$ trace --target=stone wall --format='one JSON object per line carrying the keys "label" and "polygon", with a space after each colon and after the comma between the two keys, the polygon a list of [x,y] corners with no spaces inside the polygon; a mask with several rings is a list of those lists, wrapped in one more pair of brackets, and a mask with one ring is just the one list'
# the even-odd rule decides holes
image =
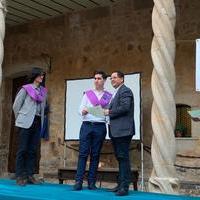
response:
{"label": "stone wall", "polygon": [[[65,80],[68,79],[90,77],[95,69],[103,69],[109,74],[114,70],[119,69],[126,73],[135,72],[142,72],[142,103],[144,144],[150,147],[152,138],[151,117],[151,106],[152,102],[151,81],[151,75],[153,67],[150,53],[152,36],[153,36],[151,25],[151,15],[153,4],[152,0],[124,0],[115,4],[111,7],[105,7],[69,14],[52,19],[41,21],[35,21],[30,24],[7,28],[5,42],[4,79],[4,83],[8,85],[12,78],[31,70],[29,68],[35,64],[45,67],[44,55],[49,55],[52,59],[52,65],[51,72],[47,74],[47,85],[49,93],[49,102],[51,107],[50,118],[50,140],[42,142],[41,150],[40,173],[56,172],[58,167],[63,167],[64,163],[68,166],[72,166],[76,165],[77,159],[77,152],[70,149],[64,149],[64,114],[65,92]],[[177,103],[184,103],[191,106],[200,105],[200,98],[199,94],[195,92],[194,83],[194,74],[195,64],[194,60],[195,52],[195,39],[199,37],[200,33],[200,20],[198,14],[200,5],[199,1],[180,0],[176,1],[177,16],[176,37],[177,41],[176,70],[177,77],[176,96]],[[11,104],[9,103],[3,106],[4,130],[1,135],[6,138],[6,152],[8,152],[9,145]],[[151,156],[145,151],[144,157],[145,175],[147,178],[151,170]],[[102,165],[109,163],[116,167],[115,158],[103,154],[102,159]],[[130,154],[135,166],[140,166],[140,152],[137,151]],[[195,136],[199,139],[198,130],[200,126],[195,123],[194,127]],[[103,151],[112,151],[111,146],[106,144]],[[67,142],[67,145],[72,145],[77,148],[76,142]],[[8,90],[13,90],[10,85]],[[6,91],[1,92],[6,96]],[[4,144],[1,139],[0,144]]]}
{"label": "stone wall", "polygon": [[[2,172],[6,172],[7,170],[8,162],[9,148],[9,144],[10,140],[9,136],[8,127],[10,130],[11,122],[11,111],[10,113],[11,105],[11,99],[12,83],[10,80],[10,79],[5,78],[1,87],[1,94],[5,94],[1,96],[1,102],[0,106],[1,108],[0,110],[2,111],[1,114],[2,118],[0,126],[1,133],[0,136],[0,175],[2,175]],[[7,112],[8,111],[10,112]]]}

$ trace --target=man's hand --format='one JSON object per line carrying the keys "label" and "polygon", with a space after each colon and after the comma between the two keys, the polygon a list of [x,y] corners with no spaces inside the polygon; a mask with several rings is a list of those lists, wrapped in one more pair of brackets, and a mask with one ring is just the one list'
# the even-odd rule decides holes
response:
{"label": "man's hand", "polygon": [[105,116],[109,115],[109,109],[104,109],[104,114]]}
{"label": "man's hand", "polygon": [[86,109],[85,107],[82,111],[82,116],[89,114],[88,113],[87,107]]}

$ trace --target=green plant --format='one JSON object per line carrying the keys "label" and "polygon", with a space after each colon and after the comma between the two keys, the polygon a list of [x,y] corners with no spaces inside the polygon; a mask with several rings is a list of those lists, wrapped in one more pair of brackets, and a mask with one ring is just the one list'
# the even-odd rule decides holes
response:
{"label": "green plant", "polygon": [[176,125],[175,132],[175,136],[177,137],[181,137],[185,136],[187,129],[183,124],[180,123]]}

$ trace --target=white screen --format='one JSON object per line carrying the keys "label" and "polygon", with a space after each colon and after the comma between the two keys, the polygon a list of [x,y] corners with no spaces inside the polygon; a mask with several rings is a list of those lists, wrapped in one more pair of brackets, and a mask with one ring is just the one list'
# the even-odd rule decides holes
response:
{"label": "white screen", "polygon": [[[66,83],[66,97],[65,118],[65,140],[78,140],[79,138],[79,132],[81,124],[81,118],[79,113],[78,113],[82,98],[85,91],[89,89],[92,89],[94,85],[93,81],[94,79],[92,78],[90,79],[85,79],[67,80]],[[133,138],[135,140],[139,140],[140,138],[141,114],[141,108],[140,104],[141,100],[140,89],[141,91],[140,84],[140,73],[134,73],[136,74],[131,74],[125,75],[125,85],[131,89],[134,95],[134,108],[135,130],[136,132]],[[114,89],[111,85],[109,78],[108,79],[105,84],[105,89],[112,93],[113,93]],[[109,139],[108,135],[107,133],[106,139]]]}
{"label": "white screen", "polygon": [[196,42],[196,91],[200,91],[200,39],[197,39]]}

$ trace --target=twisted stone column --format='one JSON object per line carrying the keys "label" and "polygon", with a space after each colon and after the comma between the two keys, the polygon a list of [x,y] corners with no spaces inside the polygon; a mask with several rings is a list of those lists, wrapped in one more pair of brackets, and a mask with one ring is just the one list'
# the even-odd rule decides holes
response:
{"label": "twisted stone column", "polygon": [[3,44],[5,33],[5,22],[6,6],[6,0],[0,0],[0,86],[1,88],[2,78],[2,65],[4,54],[4,48]]}
{"label": "twisted stone column", "polygon": [[176,177],[176,173],[174,165],[176,153],[174,132],[176,117],[176,109],[174,96],[175,90],[175,71],[174,67],[175,53],[175,35],[174,37],[175,20],[176,16],[175,11],[174,0],[154,0],[154,6],[152,16],[152,24],[154,35],[152,43],[151,51],[154,67],[152,75],[152,92],[154,98],[152,108],[151,119],[154,135],[153,135],[151,151],[152,154],[153,168],[151,176],[149,180],[149,189],[151,192],[178,193],[178,180]]}

